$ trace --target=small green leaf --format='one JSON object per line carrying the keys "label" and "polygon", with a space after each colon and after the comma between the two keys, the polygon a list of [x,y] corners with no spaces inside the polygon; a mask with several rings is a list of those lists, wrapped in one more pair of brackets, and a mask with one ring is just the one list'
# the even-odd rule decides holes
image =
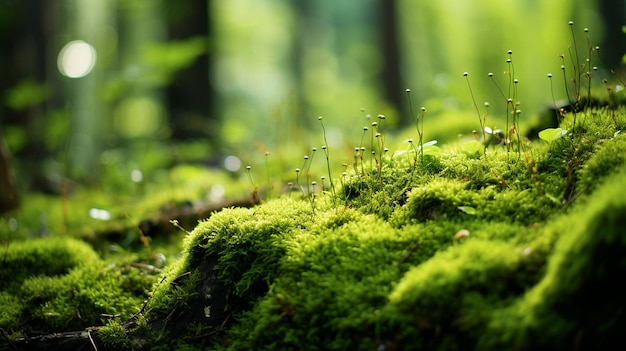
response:
{"label": "small green leaf", "polygon": [[475,215],[477,214],[477,210],[473,207],[469,206],[458,206],[458,209],[467,214],[471,215]]}
{"label": "small green leaf", "polygon": [[569,132],[565,129],[559,128],[548,128],[543,130],[538,133],[539,138],[549,143],[550,144],[554,141],[559,139],[567,134]]}
{"label": "small green leaf", "polygon": [[423,154],[426,155],[437,155],[441,153],[441,149],[435,145],[437,142],[437,140],[431,140],[431,141],[424,143],[419,149],[423,150]]}

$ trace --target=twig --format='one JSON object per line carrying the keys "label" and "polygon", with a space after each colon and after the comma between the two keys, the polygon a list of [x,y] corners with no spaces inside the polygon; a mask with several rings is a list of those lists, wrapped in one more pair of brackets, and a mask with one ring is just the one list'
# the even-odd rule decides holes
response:
{"label": "twig", "polygon": [[91,343],[91,344],[95,351],[98,351],[98,348],[97,348],[93,339],[91,335],[90,330],[88,330],[87,333],[87,335]]}

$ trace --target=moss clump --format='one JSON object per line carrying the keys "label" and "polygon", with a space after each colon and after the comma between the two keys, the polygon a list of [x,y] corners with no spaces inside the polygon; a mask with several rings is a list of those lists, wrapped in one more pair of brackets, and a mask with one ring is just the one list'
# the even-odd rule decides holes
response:
{"label": "moss clump", "polygon": [[[108,349],[128,349],[133,346],[133,342],[127,335],[126,328],[118,322],[114,321],[109,321],[106,325],[101,327],[97,329],[97,334],[102,342],[103,345]],[[140,346],[139,344],[134,346]]]}
{"label": "moss clump", "polygon": [[622,133],[617,133],[615,137],[606,139],[595,146],[596,150],[595,152],[580,170],[579,175],[580,180],[578,186],[582,191],[591,192],[608,176],[612,174],[617,169],[625,163],[626,159],[626,136]]}
{"label": "moss clump", "polygon": [[626,189],[626,168],[621,167],[621,172],[607,179],[585,204],[572,213],[555,222],[552,229],[562,233],[548,264],[545,277],[521,298],[511,305],[496,312],[487,329],[479,338],[479,348],[497,350],[503,347],[519,349],[557,349],[565,346],[577,349],[607,349],[619,344],[626,326],[626,320],[623,311],[626,306],[623,297],[626,293],[626,289],[615,281],[626,274],[626,260],[623,253],[626,248],[624,229],[626,225],[626,198],[615,193],[616,189]]}
{"label": "moss clump", "polygon": [[525,288],[535,282],[526,280],[528,274],[517,274],[524,271],[525,257],[524,252],[509,244],[477,240],[472,240],[463,245],[451,248],[438,254],[422,265],[414,267],[405,274],[389,295],[389,304],[384,312],[385,328],[389,328],[388,338],[391,343],[400,349],[472,349],[475,342],[475,336],[480,334],[485,325],[491,318],[491,311],[499,306],[505,306],[510,300],[523,292]]}
{"label": "moss clump", "polygon": [[263,206],[251,209],[233,208],[212,215],[208,220],[201,222],[190,236],[186,238],[185,260],[167,270],[165,280],[155,289],[153,301],[147,309],[149,320],[156,321],[157,329],[166,329],[170,332],[183,328],[187,328],[187,324],[196,324],[204,327],[197,330],[197,335],[219,326],[236,313],[250,309],[258,299],[266,293],[279,272],[279,263],[286,251],[284,240],[292,231],[307,229],[313,222],[311,203],[299,200],[283,199],[266,202]]}
{"label": "moss clump", "polygon": [[15,291],[23,281],[28,278],[42,275],[47,276],[57,276],[66,274],[73,268],[85,262],[91,262],[98,259],[97,255],[90,246],[80,241],[69,239],[53,237],[49,238],[10,242],[2,258],[2,265],[0,268],[0,281],[5,282],[3,285],[5,291]]}
{"label": "moss clump", "polygon": [[496,186],[491,185],[478,189],[471,189],[469,182],[439,178],[421,186],[415,187],[407,193],[407,203],[395,211],[390,221],[399,226],[404,223],[421,222],[430,220],[447,219],[465,220],[473,216],[479,219],[490,221],[506,221],[520,223],[527,225],[543,221],[552,212],[557,208],[549,198],[539,195],[535,189],[519,190],[515,191],[510,189],[498,190]]}
{"label": "moss clump", "polygon": [[[289,349],[300,348],[307,344],[309,348],[352,349],[355,344],[362,343],[372,346],[376,343],[366,332],[371,330],[379,308],[384,305],[392,284],[403,268],[402,257],[411,246],[416,232],[408,231],[400,232],[374,216],[361,214],[353,210],[346,209],[337,213],[329,212],[319,225],[306,231],[299,231],[286,238],[287,252],[281,264],[281,273],[266,296],[261,300],[254,310],[243,315],[242,322],[229,333],[228,339],[233,349],[248,349],[263,345],[270,349]],[[337,218],[342,218],[344,223],[337,227],[328,225],[335,222]],[[431,252],[437,250],[431,246]]]}
{"label": "moss clump", "polygon": [[66,238],[47,238],[11,243],[6,252],[0,274],[7,283],[0,291],[0,298],[3,303],[3,312],[0,319],[0,328],[11,331],[34,332],[47,332],[83,329],[87,326],[94,326],[102,323],[103,315],[117,316],[125,318],[137,312],[138,308],[147,295],[146,289],[156,278],[137,271],[109,264],[101,260],[95,252],[86,244],[78,240]]}
{"label": "moss clump", "polygon": [[604,115],[578,126],[578,132],[548,144],[526,144],[519,154],[501,149],[489,149],[487,155],[466,150],[463,145],[417,160],[411,150],[371,163],[358,163],[352,174],[345,175],[334,199],[330,193],[319,193],[312,199],[281,197],[251,209],[230,208],[200,223],[186,240],[184,258],[170,268],[145,311],[151,333],[146,345],[238,350],[329,349],[519,349],[554,348],[564,344],[601,345],[618,336],[625,324],[619,312],[624,308],[618,293],[608,292],[610,280],[622,275],[626,266],[619,253],[625,248],[619,232],[626,205],[614,199],[613,190],[626,188],[626,171],[614,176],[624,163],[609,156],[625,149],[626,141]]}

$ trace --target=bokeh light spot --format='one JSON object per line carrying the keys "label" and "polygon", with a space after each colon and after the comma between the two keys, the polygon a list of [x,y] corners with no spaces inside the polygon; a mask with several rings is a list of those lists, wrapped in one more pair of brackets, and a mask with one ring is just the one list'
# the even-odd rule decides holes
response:
{"label": "bokeh light spot", "polygon": [[131,179],[133,182],[138,183],[142,181],[143,179],[143,173],[138,169],[133,169],[130,174]]}
{"label": "bokeh light spot", "polygon": [[229,171],[234,172],[238,171],[241,167],[241,160],[237,157],[233,155],[229,155],[231,156],[227,156],[224,160],[224,165],[225,169]]}
{"label": "bokeh light spot", "polygon": [[61,74],[70,78],[78,78],[83,77],[90,73],[96,62],[96,51],[91,45],[81,40],[76,40],[68,43],[63,47],[59,53],[57,61],[58,68]]}

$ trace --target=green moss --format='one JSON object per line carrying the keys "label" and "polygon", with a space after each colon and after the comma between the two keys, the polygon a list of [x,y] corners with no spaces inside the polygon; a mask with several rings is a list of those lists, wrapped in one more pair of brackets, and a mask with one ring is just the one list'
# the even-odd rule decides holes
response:
{"label": "green moss", "polygon": [[97,325],[101,323],[103,314],[112,315],[119,315],[123,318],[129,317],[136,312],[145,296],[138,295],[124,289],[127,285],[145,285],[145,283],[128,281],[134,279],[123,275],[117,270],[103,267],[102,265],[90,264],[73,269],[66,275],[59,277],[36,277],[25,280],[21,289],[21,294],[28,302],[28,308],[25,312],[29,314],[29,326],[39,325],[54,330],[70,330],[83,328],[87,325]]}
{"label": "green moss", "polygon": [[2,290],[15,292],[24,280],[30,277],[41,276],[57,276],[66,274],[73,268],[83,263],[97,261],[98,257],[91,247],[85,243],[74,239],[66,238],[51,237],[42,239],[34,239],[22,241],[13,241],[9,243],[6,251],[2,257],[2,264],[0,268],[0,281],[6,282]]}
{"label": "green moss", "polygon": [[0,290],[0,306],[3,306],[0,310],[0,324],[1,328],[8,330],[16,330],[20,327],[20,323],[19,323],[23,308],[23,303],[18,297]]}
{"label": "green moss", "polygon": [[[295,193],[267,201],[254,208],[231,208],[212,214],[185,237],[183,258],[166,267],[160,280],[129,268],[101,260],[86,244],[68,239],[50,239],[10,243],[3,256],[0,278],[9,282],[0,289],[0,302],[7,306],[0,314],[0,326],[10,332],[77,329],[105,323],[104,327],[94,328],[106,347],[118,349],[312,349],[344,350],[349,349],[542,349],[571,345],[583,348],[608,345],[625,326],[622,297],[626,292],[611,285],[626,269],[621,258],[625,243],[620,233],[626,213],[626,203],[617,194],[626,187],[626,171],[614,176],[624,166],[625,143],[620,120],[614,121],[609,113],[600,110],[579,115],[576,131],[550,143],[524,143],[520,154],[495,145],[484,151],[465,144],[442,146],[442,152],[417,158],[414,147],[380,159],[357,160],[357,166],[337,182],[337,198],[329,192],[314,193],[310,198]],[[204,181],[195,171],[180,168],[175,174],[177,184],[187,178]],[[129,322],[119,322],[140,310],[152,284],[154,291],[142,314]],[[118,319],[105,321],[101,314],[120,314]],[[571,115],[561,127],[571,129]]]}
{"label": "green moss", "polygon": [[626,170],[622,166],[622,171],[605,182],[587,203],[583,204],[574,212],[553,224],[563,233],[555,248],[554,255],[549,259],[546,276],[521,299],[512,305],[497,312],[485,333],[480,336],[481,349],[499,349],[503,347],[520,349],[557,348],[567,345],[582,349],[600,349],[609,348],[621,341],[623,331],[626,327],[626,319],[621,311],[626,307],[623,297],[626,291],[621,284],[615,284],[617,278],[626,275],[626,260],[623,255],[626,245],[623,229],[626,225],[626,198],[615,193],[615,189],[626,189]]}
{"label": "green moss", "polygon": [[[408,269],[428,263],[435,254],[455,244],[454,235],[461,227],[455,222],[438,222],[394,228],[388,223],[373,215],[364,215],[356,211],[348,209],[327,214],[330,219],[336,216],[350,219],[338,227],[329,227],[322,221],[315,227],[287,238],[288,251],[282,260],[281,273],[267,294],[252,311],[245,314],[240,325],[235,326],[228,336],[231,350],[256,348],[267,349],[373,349],[384,344],[384,339],[389,337],[384,319],[389,295]],[[498,226],[482,229],[485,236],[497,236]],[[529,273],[519,270],[526,277],[519,280],[528,279]],[[518,257],[522,250],[513,250]],[[501,245],[490,246],[487,251]]]}
{"label": "green moss", "polygon": [[[376,310],[385,304],[386,296],[401,269],[401,259],[412,244],[411,237],[416,234],[408,231],[400,233],[381,220],[373,216],[360,214],[353,210],[347,210],[327,213],[327,220],[308,230],[299,231],[286,238],[287,253],[281,262],[281,273],[269,292],[251,313],[246,313],[240,326],[235,328],[229,336],[232,349],[249,349],[264,345],[264,349],[290,349],[302,347],[306,349],[342,349],[351,348],[354,342],[362,342],[373,347],[373,341],[362,334],[376,318]],[[336,223],[338,217],[342,223],[339,227],[327,225]]]}
{"label": "green moss", "polygon": [[596,145],[596,151],[592,157],[587,161],[580,171],[579,175],[580,179],[578,188],[584,191],[589,192],[593,191],[605,178],[611,174],[625,162],[626,158],[626,135],[619,133],[613,138],[608,139]]}
{"label": "green moss", "polygon": [[0,273],[7,284],[2,287],[0,294],[5,306],[0,323],[0,327],[9,330],[19,330],[45,332],[83,329],[88,326],[95,326],[102,323],[103,315],[119,315],[122,319],[136,313],[147,293],[146,289],[154,281],[156,277],[144,274],[135,269],[109,264],[101,260],[93,250],[85,243],[69,238],[32,239],[22,242],[12,242],[7,251]]}
{"label": "green moss", "polygon": [[129,349],[133,344],[132,340],[127,335],[125,327],[118,322],[114,321],[109,321],[103,326],[97,329],[98,335],[104,346],[109,349]]}
{"label": "green moss", "polygon": [[[219,326],[233,315],[250,309],[259,298],[266,294],[279,272],[279,263],[286,251],[284,239],[295,231],[300,231],[313,225],[314,219],[310,203],[296,199],[285,198],[270,201],[254,209],[235,208],[227,209],[212,215],[208,220],[201,222],[186,240],[185,256],[181,262],[174,265],[165,272],[165,279],[156,287],[153,300],[148,307],[148,319],[158,321],[156,329],[166,328],[169,332],[195,324],[200,328],[195,334],[201,334]],[[320,201],[318,206],[327,206],[324,201]]]}
{"label": "green moss", "polygon": [[549,198],[539,195],[533,190],[514,191],[509,189],[499,190],[494,186],[488,186],[478,189],[469,189],[470,183],[443,178],[439,178],[413,189],[406,194],[408,198],[406,204],[397,210],[390,220],[394,225],[399,226],[408,223],[442,219],[448,220],[452,219],[467,220],[473,216],[480,219],[490,221],[509,221],[528,225],[542,221],[557,209]]}
{"label": "green moss", "polygon": [[533,283],[527,279],[530,275],[522,274],[525,256],[522,250],[508,244],[477,240],[470,240],[466,244],[451,248],[436,255],[427,262],[408,271],[389,295],[389,304],[383,315],[391,329],[388,338],[401,349],[453,349],[472,348],[473,341],[491,317],[491,311],[498,306],[505,305],[512,298],[522,293],[525,287]]}
{"label": "green moss", "polygon": [[[586,296],[574,295],[566,303],[549,297],[567,293],[593,282],[600,273],[587,274],[577,283],[575,274],[564,280],[553,270],[570,232],[581,232],[594,218],[580,215],[584,206],[597,198],[593,187],[588,195],[573,196],[586,180],[600,174],[607,177],[622,163],[608,159],[611,152],[621,152],[619,138],[610,133],[611,124],[586,127],[595,134],[561,138],[550,145],[528,144],[520,154],[494,148],[485,154],[465,151],[462,146],[416,160],[411,150],[385,159],[378,166],[367,162],[342,179],[336,200],[328,194],[316,194],[314,211],[311,202],[284,197],[250,209],[227,209],[203,221],[185,241],[185,257],[166,272],[166,278],[157,288],[147,316],[156,333],[159,346],[172,346],[167,337],[178,334],[177,345],[234,350],[330,349],[506,349],[510,346],[525,349],[558,344],[547,339],[568,340],[586,318],[609,317],[604,330],[610,330],[620,323],[619,316],[603,312],[594,317],[593,307],[583,307],[577,315],[559,313],[585,301]],[[564,265],[579,272],[593,266],[596,258],[574,262],[568,260]],[[613,294],[609,295],[609,305],[619,304]],[[531,342],[539,332],[549,335]],[[620,272],[601,268],[612,276]],[[620,255],[606,248],[612,258]],[[572,315],[576,321],[564,323]],[[609,193],[598,193],[601,199]]]}

